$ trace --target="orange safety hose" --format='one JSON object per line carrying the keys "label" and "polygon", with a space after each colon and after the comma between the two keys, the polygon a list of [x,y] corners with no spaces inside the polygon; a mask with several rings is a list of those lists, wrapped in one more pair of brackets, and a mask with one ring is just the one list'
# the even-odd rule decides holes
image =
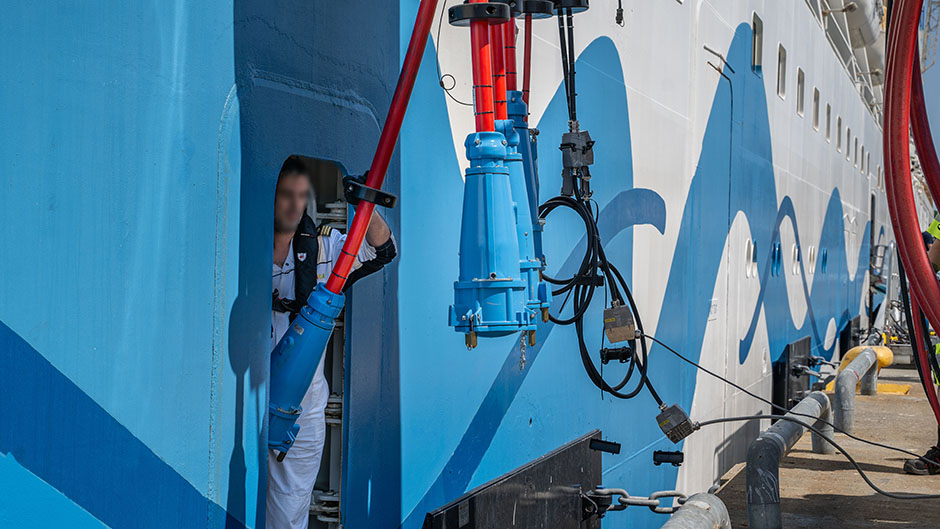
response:
{"label": "orange safety hose", "polygon": [[916,148],[931,196],[935,204],[940,204],[940,165],[930,129],[923,87],[922,74],[920,67],[919,53],[916,47],[913,61],[911,89],[911,128]]}
{"label": "orange safety hose", "polygon": [[[491,46],[489,40],[489,23],[485,20],[472,20],[471,25],[471,57],[474,94],[474,105],[476,128],[476,132],[495,131],[493,76]],[[473,3],[481,3],[487,0],[469,0]]]}
{"label": "orange safety hose", "polygon": [[[375,189],[381,188],[395,147],[425,49],[437,4],[437,0],[422,0],[416,18],[414,27],[402,67],[398,82],[369,172],[365,185]],[[341,294],[347,278],[363,241],[371,220],[375,204],[361,199],[357,207],[352,225],[349,229],[345,243],[326,284],[328,290],[336,294]]]}
{"label": "orange safety hose", "polygon": [[498,120],[506,120],[508,117],[507,102],[507,90],[506,67],[504,44],[504,33],[502,28],[502,24],[490,26],[490,35],[491,49],[493,60],[493,79],[495,103],[495,118]]}
{"label": "orange safety hose", "polygon": [[[910,286],[914,335],[912,341],[922,365],[927,367],[926,347],[916,345],[922,340],[923,332],[919,315],[922,310],[933,329],[940,329],[940,286],[925,251],[914,200],[910,168],[909,134],[912,112],[912,86],[915,76],[914,67],[917,54],[918,24],[924,0],[898,0],[894,5],[889,29],[884,104],[884,133],[883,137],[886,177],[886,196],[900,255]],[[940,425],[940,404],[935,391],[927,391],[935,415]],[[926,123],[926,108],[919,108],[915,122]],[[932,388],[929,378],[924,381],[926,387]],[[925,368],[920,375],[930,377]],[[927,149],[921,137],[922,149]],[[936,155],[930,145],[932,156]]]}
{"label": "orange safety hose", "polygon": [[506,64],[506,78],[507,90],[513,91],[517,90],[517,80],[516,39],[516,27],[514,19],[501,25],[503,29],[504,53]]}
{"label": "orange safety hose", "polygon": [[[529,101],[529,91],[531,79],[531,64],[532,42],[532,14],[525,14],[524,32],[525,30],[524,45],[523,72],[523,100],[527,105]],[[525,120],[528,121],[528,116]]]}

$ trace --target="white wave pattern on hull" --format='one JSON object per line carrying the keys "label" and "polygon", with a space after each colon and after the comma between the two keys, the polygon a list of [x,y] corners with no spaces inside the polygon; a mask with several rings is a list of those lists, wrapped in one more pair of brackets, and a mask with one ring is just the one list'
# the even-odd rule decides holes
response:
{"label": "white wave pattern on hull", "polygon": [[[723,81],[720,72],[737,27],[751,23],[755,14],[763,21],[762,73],[771,138],[778,209],[789,196],[797,224],[786,218],[781,224],[782,269],[792,322],[800,329],[809,316],[808,294],[813,294],[825,213],[834,189],[839,193],[844,224],[845,263],[828,262],[829,269],[845,267],[852,282],[858,273],[867,274],[867,260],[860,255],[869,221],[877,239],[882,226],[891,239],[881,181],[881,131],[812,10],[820,8],[814,0],[805,2],[690,0],[628,3],[624,28],[614,22],[614,7],[598,3],[576,18],[575,48],[577,55],[598,38],[609,38],[618,50],[624,77],[623,94],[629,105],[634,187],[654,189],[666,200],[667,220],[664,234],[648,226],[634,227],[633,283],[649,333],[655,335],[679,234],[679,227],[694,174],[703,154],[703,140],[717,90]],[[749,218],[739,212],[731,224],[713,294],[718,310],[707,323],[702,350],[702,364],[769,398],[772,385],[766,314],[760,307],[753,340],[742,364],[737,351],[759,301],[760,281],[745,281]],[[732,424],[698,433],[684,444],[688,462],[679,470],[678,485],[683,490],[704,490],[743,455],[744,445],[735,432],[756,432],[756,426]],[[535,22],[530,123],[538,123],[562,81],[555,21]],[[698,418],[768,411],[766,406],[705,375],[698,374],[692,412]],[[467,102],[472,101],[466,30],[445,24],[433,32],[442,72],[454,75],[453,97]],[[448,98],[447,106],[457,159],[465,169],[463,138],[473,127],[472,111]],[[778,58],[785,52],[786,90],[777,91]],[[845,304],[865,317],[866,294]],[[834,322],[820,329],[828,348],[835,340]],[[543,144],[541,156],[556,156],[552,137]],[[556,175],[542,175],[542,187],[556,187]],[[596,138],[599,149],[612,142],[611,138]],[[798,91],[803,90],[801,113],[798,109]],[[521,74],[522,40],[518,44]],[[745,70],[735,75],[759,75]],[[795,248],[798,229],[801,247]],[[867,279],[861,291],[867,294]]]}

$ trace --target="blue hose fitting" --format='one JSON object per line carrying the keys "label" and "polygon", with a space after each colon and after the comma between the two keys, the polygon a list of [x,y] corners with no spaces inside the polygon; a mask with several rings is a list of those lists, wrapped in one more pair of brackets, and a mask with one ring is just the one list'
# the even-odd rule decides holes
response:
{"label": "blue hose fitting", "polygon": [[507,152],[504,164],[509,171],[509,179],[514,207],[517,240],[520,257],[520,274],[526,281],[526,307],[529,324],[529,345],[535,345],[536,316],[540,314],[544,304],[539,298],[540,271],[541,263],[535,256],[533,241],[533,230],[522,155],[518,151],[520,136],[515,128],[513,120],[496,120],[496,130],[504,134],[507,141]]}
{"label": "blue hose fitting", "polygon": [[[522,163],[522,177],[525,193],[525,209],[528,213],[528,224],[531,228],[531,241],[532,253],[527,255],[535,262],[537,269],[534,279],[530,279],[528,292],[530,308],[541,312],[543,321],[548,321],[548,311],[551,301],[551,290],[547,282],[542,280],[540,272],[545,270],[545,262],[542,247],[542,221],[538,216],[539,186],[537,167],[537,149],[529,130],[527,121],[528,111],[521,91],[508,91],[508,115],[512,124],[518,155]],[[514,187],[514,199],[522,210],[522,197],[518,198]],[[513,140],[509,139],[509,145],[512,146]]]}
{"label": "blue hose fitting", "polygon": [[476,347],[477,335],[488,337],[503,336],[529,328],[531,319],[525,306],[527,281],[520,274],[518,243],[516,233],[516,221],[508,170],[503,163],[506,156],[506,140],[502,133],[486,131],[469,135],[465,144],[470,165],[466,171],[459,252],[459,276],[454,285],[455,304],[450,307],[449,322],[458,332],[465,333],[468,348]]}
{"label": "blue hose fitting", "polygon": [[333,331],[335,320],[344,309],[345,295],[333,293],[318,283],[307,299],[307,304],[303,307],[271,354],[268,441],[269,448],[280,452],[278,460],[290,449],[300,428],[296,423],[302,411],[301,402],[313,379]]}

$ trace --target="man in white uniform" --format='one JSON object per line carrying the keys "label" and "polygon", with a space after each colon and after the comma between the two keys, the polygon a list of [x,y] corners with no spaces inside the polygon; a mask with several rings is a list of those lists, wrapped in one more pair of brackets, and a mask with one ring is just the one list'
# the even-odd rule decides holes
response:
{"label": "man in white uniform", "polygon": [[[346,239],[345,235],[326,226],[316,227],[313,221],[305,212],[312,193],[310,173],[300,158],[290,157],[283,165],[278,178],[275,201],[275,216],[271,350],[275,347],[317,283],[326,281]],[[329,388],[323,373],[324,366],[322,357],[316,373],[302,401],[302,413],[297,422],[300,427],[298,436],[284,459],[279,462],[274,451],[268,451],[268,487],[266,505],[266,528],[271,529],[307,529],[311,496],[319,468],[325,437],[325,420],[324,411],[329,395]],[[375,212],[372,219],[352,272],[347,281],[347,288],[358,279],[378,270],[393,259],[396,252],[393,238],[385,221]]]}

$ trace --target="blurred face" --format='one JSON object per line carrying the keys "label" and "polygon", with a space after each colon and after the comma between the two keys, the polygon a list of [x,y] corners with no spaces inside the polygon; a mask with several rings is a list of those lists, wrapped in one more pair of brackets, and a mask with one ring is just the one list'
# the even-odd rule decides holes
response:
{"label": "blurred face", "polygon": [[940,242],[934,241],[928,249],[928,256],[931,263],[935,271],[940,270]]}
{"label": "blurred face", "polygon": [[304,174],[293,174],[281,177],[276,187],[275,206],[275,230],[280,233],[292,233],[296,231],[306,207],[310,186],[309,178]]}

